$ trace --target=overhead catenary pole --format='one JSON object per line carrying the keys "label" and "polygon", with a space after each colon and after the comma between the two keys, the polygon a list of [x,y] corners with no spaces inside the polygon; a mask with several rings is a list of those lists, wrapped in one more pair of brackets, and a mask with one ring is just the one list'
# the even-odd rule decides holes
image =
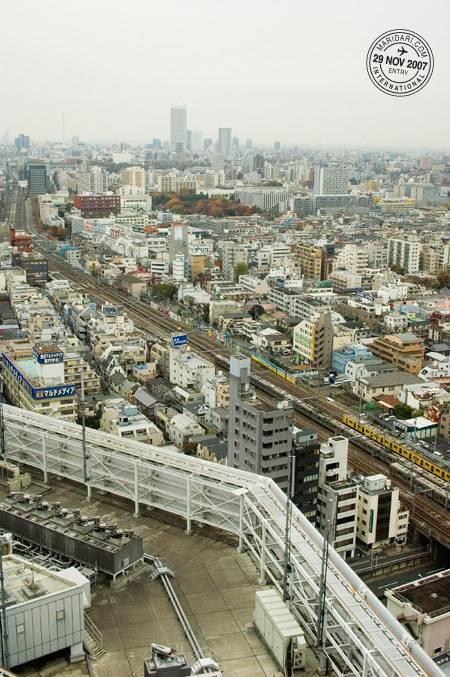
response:
{"label": "overhead catenary pole", "polygon": [[3,377],[4,376],[0,375],[0,456],[4,459],[6,458],[5,437],[4,421],[3,408]]}
{"label": "overhead catenary pole", "polygon": [[3,567],[3,556],[1,538],[0,541],[0,578],[1,600],[1,635],[2,657],[2,661],[4,669],[9,669],[10,665],[9,642],[7,626],[6,607],[6,600],[5,577]]}
{"label": "overhead catenary pole", "polygon": [[89,499],[91,495],[91,488],[89,484],[89,478],[87,465],[87,461],[89,457],[87,453],[86,444],[86,436],[85,413],[85,402],[84,379],[84,373],[81,373],[81,402],[82,424],[82,446],[83,468],[83,482],[87,485],[88,495]]}
{"label": "overhead catenary pole", "polygon": [[288,583],[288,578],[290,570],[290,538],[291,516],[291,500],[293,493],[293,488],[294,466],[295,458],[291,449],[291,452],[288,458],[288,486],[286,494],[286,513],[285,536],[284,561],[283,578],[283,601],[285,602],[289,600]]}

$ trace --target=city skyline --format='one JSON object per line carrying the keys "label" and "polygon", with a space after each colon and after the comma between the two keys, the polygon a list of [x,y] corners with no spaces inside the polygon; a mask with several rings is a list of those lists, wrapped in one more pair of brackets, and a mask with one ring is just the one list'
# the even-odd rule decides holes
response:
{"label": "city skyline", "polygon": [[[153,137],[170,139],[170,108],[173,103],[182,102],[188,109],[188,130],[202,130],[204,137],[216,139],[220,127],[231,128],[242,144],[247,137],[265,145],[279,139],[282,145],[332,145],[435,148],[445,146],[445,120],[439,113],[447,105],[446,80],[449,48],[445,38],[445,22],[435,23],[436,11],[445,16],[446,5],[438,0],[432,13],[421,15],[418,2],[379,3],[370,23],[361,7],[353,0],[337,5],[328,1],[326,10],[284,0],[274,13],[270,3],[229,3],[227,14],[214,9],[209,2],[198,0],[188,6],[176,0],[170,11],[135,0],[134,11],[124,15],[120,3],[99,0],[89,7],[89,20],[70,0],[63,7],[52,0],[46,0],[38,7],[27,0],[20,8],[7,1],[3,6],[7,24],[20,26],[22,50],[17,49],[15,31],[7,31],[2,42],[3,60],[13,64],[4,71],[3,92],[6,103],[0,115],[0,130],[9,130],[11,138],[22,132],[37,140],[63,140],[63,113],[66,142],[75,134],[87,142],[107,142],[150,143]],[[387,29],[404,26],[421,33],[433,48],[436,70],[427,86],[416,95],[400,99],[378,92],[366,74],[365,57],[372,40]],[[36,44],[34,25],[44,13],[48,36],[57,35],[59,39],[39,39],[40,60],[44,66],[40,77],[29,67],[31,54],[27,46]],[[93,61],[105,64],[95,75],[95,86],[89,87]],[[126,54],[133,55],[134,69],[129,69]],[[80,40],[90,48],[80,47]]]}

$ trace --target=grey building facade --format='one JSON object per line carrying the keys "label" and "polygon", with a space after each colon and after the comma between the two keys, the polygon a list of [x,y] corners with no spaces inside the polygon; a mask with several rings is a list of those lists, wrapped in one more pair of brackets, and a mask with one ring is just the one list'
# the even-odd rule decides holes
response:
{"label": "grey building facade", "polygon": [[228,466],[270,477],[285,491],[288,485],[288,456],[291,450],[292,438],[290,427],[289,412],[285,409],[279,409],[257,398],[250,384],[250,359],[242,355],[238,355],[230,357],[230,384],[228,436]]}
{"label": "grey building facade", "polygon": [[31,195],[38,195],[47,193],[47,174],[45,165],[29,165],[28,170],[28,190]]}

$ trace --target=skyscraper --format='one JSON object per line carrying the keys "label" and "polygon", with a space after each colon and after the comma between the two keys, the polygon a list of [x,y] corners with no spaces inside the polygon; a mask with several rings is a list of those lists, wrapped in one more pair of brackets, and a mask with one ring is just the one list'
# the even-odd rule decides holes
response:
{"label": "skyscraper", "polygon": [[186,106],[175,106],[173,105],[171,109],[171,129],[170,142],[172,150],[180,150],[184,151],[186,148],[187,126],[187,111]]}
{"label": "skyscraper", "polygon": [[219,128],[218,145],[218,154],[227,159],[231,157],[231,138],[232,128]]}

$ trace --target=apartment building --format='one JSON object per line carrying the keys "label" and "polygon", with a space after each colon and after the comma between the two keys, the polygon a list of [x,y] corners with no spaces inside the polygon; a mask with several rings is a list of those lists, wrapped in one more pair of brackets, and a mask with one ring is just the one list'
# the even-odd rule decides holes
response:
{"label": "apartment building", "polygon": [[298,244],[295,253],[295,258],[301,266],[301,273],[304,278],[308,280],[318,280],[327,279],[326,271],[324,269],[324,258],[326,257],[326,253],[323,248],[307,244]]}
{"label": "apartment building", "polygon": [[411,333],[403,333],[387,335],[376,338],[370,346],[372,354],[379,357],[386,362],[390,362],[395,365],[398,369],[407,373],[417,375],[422,370],[424,355],[424,341]]}
{"label": "apartment building", "polygon": [[316,313],[309,319],[302,320],[299,324],[295,326],[293,333],[293,346],[294,358],[297,363],[307,365],[314,369],[321,370],[326,370],[331,368],[333,347],[333,328],[330,311],[325,313]]}
{"label": "apartment building", "polygon": [[388,241],[388,264],[393,265],[394,264],[404,269],[405,273],[415,273],[419,271],[420,267],[420,256],[422,245],[419,241],[408,240],[396,238],[390,238]]}
{"label": "apartment building", "polygon": [[250,359],[242,355],[235,355],[230,358],[230,385],[228,443],[228,466],[250,471],[273,479],[284,491],[288,488],[288,459],[292,446],[292,436],[290,430],[289,410],[275,407],[259,399],[250,386]]}

